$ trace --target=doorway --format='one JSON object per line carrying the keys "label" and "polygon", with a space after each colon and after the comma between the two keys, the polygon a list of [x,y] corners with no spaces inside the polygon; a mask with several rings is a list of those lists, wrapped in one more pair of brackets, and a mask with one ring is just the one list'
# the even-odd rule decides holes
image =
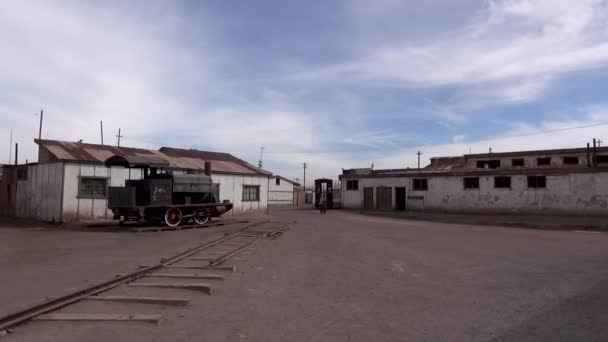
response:
{"label": "doorway", "polygon": [[364,209],[369,209],[367,210],[373,209],[373,187],[365,187],[364,190]]}
{"label": "doorway", "polygon": [[402,211],[406,211],[406,188],[404,187],[397,187],[395,188],[396,210]]}
{"label": "doorway", "polygon": [[376,191],[377,195],[377,209],[382,210],[389,210],[393,209],[392,202],[392,188],[388,187],[377,187]]}

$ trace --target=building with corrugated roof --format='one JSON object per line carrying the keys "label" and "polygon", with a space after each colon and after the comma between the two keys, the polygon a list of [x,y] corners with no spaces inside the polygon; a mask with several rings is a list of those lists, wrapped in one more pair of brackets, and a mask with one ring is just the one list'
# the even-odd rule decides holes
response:
{"label": "building with corrugated roof", "polygon": [[343,206],[347,208],[359,208],[383,210],[416,210],[449,212],[494,213],[543,213],[577,215],[608,215],[608,147],[584,148],[471,154],[455,157],[445,157],[431,158],[431,163],[423,168],[385,169],[373,170],[369,168],[344,170],[341,175]]}
{"label": "building with corrugated roof", "polygon": [[301,184],[279,175],[275,175],[270,178],[269,193],[269,205],[291,205],[298,204],[297,191]]}
{"label": "building with corrugated roof", "polygon": [[143,179],[143,169],[118,166],[106,167],[104,161],[113,156],[121,156],[142,164],[167,166],[174,173],[204,173],[205,162],[211,162],[211,175],[214,183],[219,185],[220,201],[228,200],[234,204],[233,210],[226,215],[253,214],[267,214],[269,181],[272,173],[253,165],[230,154],[226,153],[164,147],[157,150],[61,141],[36,139],[39,149],[38,162],[25,165],[7,166],[4,173],[10,173],[3,183],[7,196],[0,197],[0,215],[35,219],[50,222],[64,222],[112,219],[113,214],[107,207],[107,187],[112,186],[124,186],[126,179]]}

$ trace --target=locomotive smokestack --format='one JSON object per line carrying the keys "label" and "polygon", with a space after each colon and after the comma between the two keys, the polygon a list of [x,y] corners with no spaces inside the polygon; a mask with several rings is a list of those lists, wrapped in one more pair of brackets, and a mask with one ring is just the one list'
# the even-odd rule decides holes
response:
{"label": "locomotive smokestack", "polygon": [[206,161],[204,165],[205,165],[205,169],[204,171],[207,176],[211,176],[211,162],[207,161]]}

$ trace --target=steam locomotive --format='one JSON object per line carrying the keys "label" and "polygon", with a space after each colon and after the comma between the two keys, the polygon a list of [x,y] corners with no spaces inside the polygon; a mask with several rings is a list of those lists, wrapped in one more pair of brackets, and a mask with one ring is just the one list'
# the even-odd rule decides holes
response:
{"label": "steam locomotive", "polygon": [[168,163],[163,158],[131,156],[112,156],[105,161],[106,167],[117,166],[124,166],[130,168],[140,169],[143,174],[143,179],[125,180],[125,186],[108,188],[108,208],[112,210],[115,220],[119,220],[121,225],[128,221],[164,223],[171,227],[176,227],[183,223],[193,222],[197,224],[205,224],[213,217],[217,217],[232,209],[234,205],[228,201],[219,202],[219,185],[212,182],[211,173],[211,162],[205,162],[205,174],[175,174],[170,171]]}

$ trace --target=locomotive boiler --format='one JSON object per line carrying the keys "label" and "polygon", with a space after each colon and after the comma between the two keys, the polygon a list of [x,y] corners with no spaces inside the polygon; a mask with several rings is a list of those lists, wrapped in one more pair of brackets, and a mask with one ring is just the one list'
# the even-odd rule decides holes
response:
{"label": "locomotive boiler", "polygon": [[143,179],[133,179],[125,180],[125,186],[108,188],[108,208],[112,210],[115,219],[122,224],[128,221],[164,223],[171,227],[175,227],[183,223],[193,222],[197,224],[205,224],[210,218],[219,216],[232,209],[233,204],[228,201],[219,202],[219,185],[212,182],[211,173],[211,162],[205,162],[205,174],[176,174],[171,171],[167,162],[160,158],[148,157],[144,159],[133,157],[113,156],[104,161],[107,167],[118,165],[140,170],[143,175]]}

